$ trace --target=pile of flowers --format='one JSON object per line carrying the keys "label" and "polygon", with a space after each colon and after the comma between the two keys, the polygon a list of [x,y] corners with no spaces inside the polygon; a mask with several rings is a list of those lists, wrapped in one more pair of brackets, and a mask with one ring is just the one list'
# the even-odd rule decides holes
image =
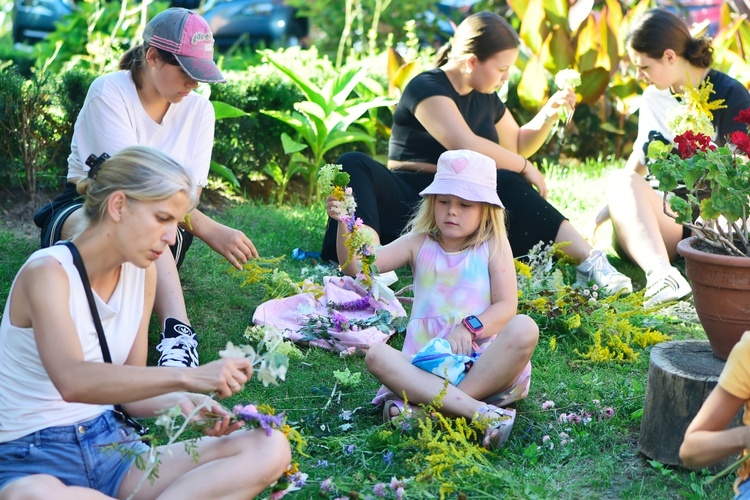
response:
{"label": "pile of flowers", "polygon": [[[675,135],[674,145],[655,141],[649,143],[647,157],[653,161],[649,166],[652,173],[659,181],[664,197],[665,213],[693,231],[704,243],[724,254],[739,256],[750,256],[750,240],[748,229],[750,206],[748,195],[750,191],[750,164],[746,158],[750,153],[750,138],[747,132],[737,131],[728,136],[726,145],[718,146],[711,141],[714,131],[712,124],[713,111],[725,107],[722,100],[709,101],[714,86],[706,80],[698,88],[688,87],[682,96],[683,104],[674,107],[668,116],[668,126]],[[740,112],[734,120],[750,128],[750,108]],[[685,191],[684,196],[674,196],[670,193],[679,188]]]}
{"label": "pile of flowers", "polygon": [[348,185],[350,179],[348,174],[342,171],[341,165],[327,164],[321,168],[318,174],[319,191],[325,196],[331,196],[342,203],[344,213],[340,215],[340,219],[347,227],[345,246],[348,251],[347,261],[340,265],[340,269],[345,268],[353,259],[358,258],[360,269],[357,278],[366,289],[371,289],[378,272],[377,268],[374,264],[375,258],[375,252],[373,236],[371,232],[363,229],[363,221],[355,216],[356,204],[351,189]]}
{"label": "pile of flowers", "polygon": [[567,274],[570,262],[555,245],[546,245],[540,242],[528,253],[527,262],[515,261],[518,282],[519,304],[519,313],[527,314],[534,319],[543,335],[548,336],[550,349],[555,350],[560,342],[565,342],[571,351],[580,358],[575,362],[587,361],[597,363],[614,361],[635,362],[641,353],[637,350],[671,339],[668,335],[644,326],[648,318],[644,314],[642,294],[631,294],[624,297],[618,295],[604,296],[594,285],[591,289],[574,287],[568,284],[572,279]]}

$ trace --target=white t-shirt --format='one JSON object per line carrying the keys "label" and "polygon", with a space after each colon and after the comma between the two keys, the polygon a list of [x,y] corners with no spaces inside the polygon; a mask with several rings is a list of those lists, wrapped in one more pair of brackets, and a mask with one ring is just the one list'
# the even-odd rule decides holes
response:
{"label": "white t-shirt", "polygon": [[638,155],[638,159],[642,165],[646,165],[646,161],[644,147],[649,141],[649,133],[653,131],[660,132],[665,139],[671,142],[674,140],[674,134],[668,129],[666,116],[668,110],[679,103],[678,101],[669,89],[660,90],[650,84],[644,91],[641,98],[641,105],[639,110],[638,129],[637,137],[633,146],[633,152]]}
{"label": "white t-shirt", "polygon": [[[0,325],[0,442],[10,441],[51,426],[70,425],[97,417],[105,411],[113,409],[113,405],[101,405],[65,402],[52,382],[41,361],[32,328],[20,328],[10,324],[10,293]],[[94,291],[95,300],[109,348],[113,363],[122,365],[126,361],[136,337],[143,313],[145,289],[145,270],[126,262],[122,267],[119,280],[109,301],[105,303]],[[21,269],[33,261],[44,257],[52,257],[60,263],[67,275],[70,283],[69,311],[77,329],[85,360],[91,362],[103,362],[101,350],[83,285],[68,248],[61,244],[34,252]]]}
{"label": "white t-shirt", "polygon": [[151,146],[167,154],[190,171],[196,183],[201,186],[206,186],[214,138],[215,114],[211,102],[193,91],[179,103],[171,104],[161,124],[155,122],[144,110],[137,93],[130,71],[119,71],[96,78],[89,88],[85,101],[76,121],[71,146],[71,153],[68,159],[68,180],[74,182],[86,176],[89,169],[84,163],[90,154],[100,155],[105,152],[112,155],[127,146],[140,145]]}

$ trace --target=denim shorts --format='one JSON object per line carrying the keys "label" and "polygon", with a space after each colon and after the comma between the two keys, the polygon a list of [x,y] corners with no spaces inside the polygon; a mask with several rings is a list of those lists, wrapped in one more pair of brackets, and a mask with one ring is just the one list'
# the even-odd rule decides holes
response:
{"label": "denim shorts", "polygon": [[746,479],[735,486],[735,491],[737,492],[734,498],[736,500],[746,500],[750,499],[750,479]]}
{"label": "denim shorts", "polygon": [[[109,411],[96,418],[70,426],[50,427],[9,442],[0,443],[0,491],[13,480],[36,474],[47,474],[55,477],[68,486],[79,486],[93,489],[111,497],[116,497],[122,480],[134,461],[134,455],[148,452],[149,447],[141,441],[133,429],[116,419],[113,412]],[[113,444],[118,444],[117,449],[108,447]],[[125,455],[125,449],[134,451]]]}

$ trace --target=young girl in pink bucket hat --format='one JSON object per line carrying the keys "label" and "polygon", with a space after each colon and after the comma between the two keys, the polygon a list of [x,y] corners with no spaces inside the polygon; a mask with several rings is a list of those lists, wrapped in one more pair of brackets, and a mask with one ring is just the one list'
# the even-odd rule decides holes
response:
{"label": "young girl in pink bucket hat", "polygon": [[[409,264],[414,275],[414,300],[402,353],[385,343],[373,345],[367,352],[366,361],[370,372],[384,384],[373,402],[379,404],[385,402],[384,419],[388,420],[411,408],[405,407],[401,395],[414,404],[428,404],[442,391],[447,370],[450,380],[440,411],[448,415],[465,417],[483,423],[486,429],[482,445],[489,448],[499,448],[508,437],[515,418],[515,410],[500,407],[527,396],[531,371],[530,359],[538,340],[538,327],[530,317],[517,314],[517,289],[513,257],[506,234],[503,205],[496,192],[495,162],[486,156],[469,150],[453,150],[441,154],[433,182],[420,193],[423,198],[404,235],[378,250],[375,263],[382,273]],[[339,202],[330,200],[326,206],[330,216],[342,212]],[[353,276],[357,271],[357,262],[351,262],[344,271]],[[470,359],[455,377],[455,364]],[[347,228],[339,220],[338,238],[342,238]]]}

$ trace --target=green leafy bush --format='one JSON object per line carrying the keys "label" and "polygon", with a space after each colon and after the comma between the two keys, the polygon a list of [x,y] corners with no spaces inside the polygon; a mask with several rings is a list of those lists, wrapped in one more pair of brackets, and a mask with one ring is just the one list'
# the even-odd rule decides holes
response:
{"label": "green leafy bush", "polygon": [[65,121],[56,104],[54,86],[50,83],[50,73],[34,72],[29,80],[22,77],[12,66],[0,71],[0,131],[0,150],[9,161],[3,165],[0,172],[12,186],[20,187],[26,194],[29,200],[33,200],[37,190],[37,180],[40,174],[53,167],[53,162],[62,145],[61,140],[61,129]]}

